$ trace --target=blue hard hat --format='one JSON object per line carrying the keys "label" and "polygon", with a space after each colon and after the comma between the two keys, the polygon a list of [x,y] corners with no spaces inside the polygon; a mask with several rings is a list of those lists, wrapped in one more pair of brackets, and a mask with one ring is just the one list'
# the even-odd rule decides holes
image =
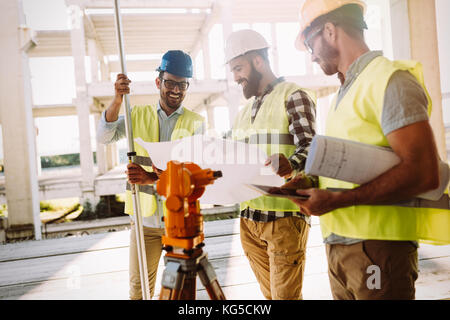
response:
{"label": "blue hard hat", "polygon": [[192,78],[193,72],[192,58],[186,53],[180,50],[170,50],[163,55],[161,65],[155,70],[159,72],[164,71],[180,77]]}

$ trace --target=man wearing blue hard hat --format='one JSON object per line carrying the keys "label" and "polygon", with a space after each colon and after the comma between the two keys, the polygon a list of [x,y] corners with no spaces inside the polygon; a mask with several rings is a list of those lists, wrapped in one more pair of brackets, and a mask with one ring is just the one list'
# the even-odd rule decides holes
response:
{"label": "man wearing blue hard hat", "polygon": [[[156,85],[160,92],[159,102],[155,105],[141,105],[132,107],[131,116],[134,139],[139,137],[148,142],[160,142],[174,140],[193,135],[203,133],[205,128],[203,117],[183,107],[182,103],[189,87],[189,78],[192,78],[193,69],[191,57],[182,51],[178,50],[170,50],[164,54],[160,65],[156,70],[159,74],[155,81]],[[164,229],[153,192],[152,188],[141,187],[139,192],[141,211],[143,218],[144,236],[149,279],[150,295],[153,296],[158,265],[162,250],[161,238],[164,233]],[[124,95],[130,93],[129,85],[131,81],[125,74],[118,74],[115,84],[115,97],[111,104],[103,113],[98,127],[97,138],[99,142],[106,144],[114,142],[126,136],[124,116],[118,116]],[[134,163],[128,164],[127,169],[128,182],[133,184],[146,185],[156,183],[159,173],[157,168],[153,167],[151,159],[144,148],[135,143],[134,147],[137,154]],[[132,226],[130,240],[130,266],[129,270],[130,282],[130,299],[142,299],[135,230]],[[127,184],[125,207],[125,213],[130,215],[132,224],[134,223],[132,199],[129,184]]]}

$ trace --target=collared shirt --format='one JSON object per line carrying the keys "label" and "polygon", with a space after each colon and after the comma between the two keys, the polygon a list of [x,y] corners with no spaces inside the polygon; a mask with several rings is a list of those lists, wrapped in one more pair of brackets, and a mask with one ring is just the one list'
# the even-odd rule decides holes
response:
{"label": "collared shirt", "polygon": [[344,82],[341,86],[338,93],[336,104],[336,109],[339,103],[348,91],[356,79],[359,75],[372,60],[379,56],[383,55],[382,51],[369,51],[361,56],[351,64],[349,68],[346,73]]}
{"label": "collared shirt", "polygon": [[[102,114],[97,131],[97,139],[100,143],[107,144],[117,141],[126,136],[125,122],[125,118],[123,115],[119,115],[118,119],[113,122],[106,122],[106,109]],[[170,141],[172,133],[178,119],[184,112],[184,107],[181,106],[168,117],[165,112],[161,107],[158,101],[157,109],[159,128],[159,142]],[[207,128],[203,123],[195,133],[196,134],[203,134]]]}
{"label": "collared shirt", "polygon": [[[289,159],[294,170],[303,170],[309,149],[310,144],[315,133],[315,102],[302,90],[297,90],[291,94],[285,102],[286,109],[289,125],[289,132],[294,138],[294,142],[296,149],[294,153]],[[311,217],[303,215],[299,212],[287,211],[267,211],[248,208],[240,212],[241,216],[255,221],[264,222],[272,221],[282,217],[297,216],[302,218],[310,225],[311,221]],[[252,122],[253,122],[261,106],[267,97],[279,83],[286,81],[282,76],[268,85],[261,96],[256,97],[252,106]]]}
{"label": "collared shirt", "polygon": [[174,111],[170,116],[167,116],[166,112],[162,109],[158,101],[157,111],[159,123],[159,141],[162,142],[171,140],[171,136],[174,129],[177,121],[180,116],[184,113],[184,108],[181,106]]}

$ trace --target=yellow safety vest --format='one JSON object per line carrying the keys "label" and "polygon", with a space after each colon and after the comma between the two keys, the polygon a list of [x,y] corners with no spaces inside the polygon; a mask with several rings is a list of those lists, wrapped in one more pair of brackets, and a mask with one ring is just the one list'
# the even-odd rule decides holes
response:
{"label": "yellow safety vest", "polygon": [[[250,99],[246,106],[241,110],[236,119],[232,132],[232,138],[236,140],[258,145],[268,156],[277,153],[284,154],[288,159],[295,151],[296,147],[294,143],[293,137],[289,132],[289,123],[286,110],[286,104],[290,95],[298,90],[304,90],[315,102],[315,95],[293,83],[285,82],[281,82],[276,85],[273,90],[265,99],[259,110],[253,123],[251,121],[252,106],[255,98]],[[248,207],[259,210],[288,211],[299,211],[299,207],[291,201],[286,199],[264,196],[239,204],[242,211]]]}
{"label": "yellow safety vest", "polygon": [[[332,233],[342,236],[361,239],[388,240],[412,240],[437,244],[445,244],[450,243],[450,210],[412,207],[404,207],[393,205],[376,206],[362,205],[337,209],[320,217],[321,228],[323,237],[327,237]],[[424,89],[428,98],[428,113],[431,114],[431,100],[425,87],[421,64],[413,61],[391,61],[383,57],[378,57],[371,61],[357,78],[336,108],[336,102],[332,103],[327,120],[326,135],[384,147],[389,145],[380,125],[386,87],[393,73],[399,70],[409,71],[418,81]],[[358,185],[337,180],[320,177],[319,182],[321,188],[353,189]]]}
{"label": "yellow safety vest", "polygon": [[[133,129],[133,138],[140,138],[147,142],[159,142],[159,122],[156,107],[151,105],[145,105],[143,106],[133,106],[131,113],[131,117]],[[196,113],[184,108],[184,112],[179,117],[171,136],[172,141],[193,135],[202,125],[204,118]],[[141,215],[144,217],[152,216],[156,210],[156,200],[151,186],[139,186],[140,190],[139,194],[140,200]],[[152,171],[151,160],[146,150],[136,142],[134,145],[136,153],[135,163],[140,164],[146,171]],[[125,213],[133,215],[133,204],[131,191],[127,185],[125,204]]]}

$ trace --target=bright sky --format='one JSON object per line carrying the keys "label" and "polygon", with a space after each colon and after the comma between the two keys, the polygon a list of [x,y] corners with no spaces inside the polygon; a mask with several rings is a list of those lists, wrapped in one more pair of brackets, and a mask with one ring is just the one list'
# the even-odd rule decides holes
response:
{"label": "bright sky", "polygon": [[[30,58],[33,104],[70,104],[75,96],[73,61],[72,57],[61,57],[57,58]],[[40,155],[47,155],[79,152],[79,139],[77,117],[73,116],[62,117],[40,118],[35,119],[35,123],[39,130],[39,135],[37,139],[37,148]],[[28,25],[35,30],[68,29],[67,9],[64,0],[23,0],[24,8]],[[280,23],[276,26],[278,37],[279,69],[282,76],[300,75],[305,73],[304,54],[295,50],[291,41],[285,41],[285,39],[295,39],[298,23]],[[224,78],[226,70],[223,65],[224,56],[221,25],[215,25],[212,29],[210,35],[210,53],[212,61],[212,78]],[[367,19],[369,25],[368,40],[371,48],[380,50],[383,46],[381,34],[380,7],[371,5],[368,10]],[[216,129],[219,133],[228,130],[228,112],[226,106],[216,108]],[[272,44],[269,24],[260,23],[250,26],[259,32]],[[201,53],[195,60],[198,76],[202,75]],[[138,75],[143,78],[137,80],[151,80],[155,77],[152,71]],[[93,116],[91,122],[92,146],[95,150],[95,131]],[[234,24],[233,30],[249,28],[249,24]],[[90,81],[89,59],[87,59],[87,80]]]}

